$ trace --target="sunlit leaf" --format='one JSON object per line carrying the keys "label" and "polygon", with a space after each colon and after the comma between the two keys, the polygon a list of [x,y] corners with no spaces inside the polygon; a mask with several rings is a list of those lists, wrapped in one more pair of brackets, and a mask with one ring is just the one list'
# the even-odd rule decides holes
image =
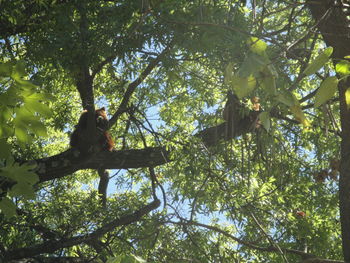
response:
{"label": "sunlit leaf", "polygon": [[16,106],[16,105],[20,100],[20,98],[16,89],[13,85],[6,90],[6,92],[0,94],[0,104],[10,106]]}
{"label": "sunlit leaf", "polygon": [[276,95],[277,90],[276,89],[276,83],[275,78],[277,74],[277,72],[275,72],[273,66],[271,65],[272,66],[268,65],[270,66],[265,67],[262,72],[262,79],[261,84],[266,93],[267,93],[270,95]]}
{"label": "sunlit leaf", "polygon": [[238,97],[238,98],[242,98],[247,96],[255,89],[256,85],[256,79],[252,76],[246,77],[248,78],[243,78],[236,75],[232,78],[231,85],[235,93]]}
{"label": "sunlit leaf", "polygon": [[47,137],[48,136],[46,127],[42,122],[38,121],[32,121],[29,127],[32,132],[38,136],[45,137]]}
{"label": "sunlit leaf", "polygon": [[350,107],[350,88],[348,88],[345,92],[345,98],[348,110]]}
{"label": "sunlit leaf", "polygon": [[28,111],[34,111],[42,115],[43,116],[48,117],[52,116],[52,112],[50,108],[46,105],[36,100],[28,99],[24,99],[25,103],[24,108],[25,106]]}
{"label": "sunlit leaf", "polygon": [[245,59],[238,71],[238,75],[241,77],[247,77],[251,75],[255,75],[256,73],[261,71],[269,62],[265,57],[259,55],[254,53],[250,53]]}
{"label": "sunlit leaf", "polygon": [[317,91],[315,97],[315,107],[318,107],[333,97],[337,89],[338,81],[337,77],[334,76],[326,78],[323,82],[322,82],[320,87]]}
{"label": "sunlit leaf", "polygon": [[26,143],[30,142],[31,140],[31,139],[27,132],[27,127],[24,125],[18,124],[16,125],[15,126],[15,135],[19,142]]}
{"label": "sunlit leaf", "polygon": [[290,107],[294,106],[297,102],[295,96],[291,93],[287,91],[282,91],[277,95],[276,99],[280,102]]}
{"label": "sunlit leaf", "polygon": [[121,259],[120,263],[136,263],[136,262],[135,258],[131,255],[127,255],[125,256]]}
{"label": "sunlit leaf", "polygon": [[[32,171],[36,166],[35,164],[29,164],[25,163],[21,165],[17,163],[15,163],[11,164],[11,162],[7,162],[8,164],[4,167],[2,167],[1,171],[2,171],[1,175],[10,179],[16,182],[19,186],[15,187],[12,187],[10,191],[14,196],[21,195],[25,196],[25,197],[30,195],[31,197],[29,198],[32,198],[33,189],[31,189],[33,185],[39,181],[39,178],[37,174]],[[30,189],[23,189],[24,187]]]}
{"label": "sunlit leaf", "polygon": [[350,75],[350,62],[345,60],[343,60],[339,62],[336,65],[336,72],[341,75],[343,76],[346,75]]}
{"label": "sunlit leaf", "polygon": [[294,116],[297,121],[301,123],[304,127],[306,127],[310,126],[310,124],[308,120],[306,118],[300,106],[301,105],[295,105],[291,107],[290,108],[290,109]]}
{"label": "sunlit leaf", "polygon": [[306,68],[303,73],[307,76],[313,74],[318,71],[321,67],[325,65],[325,64],[329,59],[329,58],[333,52],[333,48],[332,47],[328,47],[330,48],[327,48],[312,61]]}
{"label": "sunlit leaf", "polygon": [[31,119],[35,118],[34,117],[33,113],[28,110],[27,107],[19,107],[15,109],[15,124],[18,125],[23,125],[25,123],[30,123]]}
{"label": "sunlit leaf", "polygon": [[267,112],[263,112],[259,114],[259,119],[261,122],[264,128],[268,131],[270,130],[271,125],[270,114]]}
{"label": "sunlit leaf", "polygon": [[267,47],[267,45],[264,41],[259,39],[256,37],[252,37],[246,41],[249,46],[251,51],[254,53],[261,55],[264,53]]}
{"label": "sunlit leaf", "polygon": [[132,255],[134,258],[136,262],[144,263],[148,262],[142,258],[135,255]]}
{"label": "sunlit leaf", "polygon": [[[29,80],[17,79],[16,82],[18,86],[19,87],[25,89],[26,92],[27,93],[22,95],[28,96],[33,95],[31,94],[35,93],[35,88],[37,88],[37,86],[35,85],[30,81]],[[30,94],[28,93],[29,91],[30,93]]]}
{"label": "sunlit leaf", "polygon": [[108,258],[109,259],[105,262],[108,263],[120,263],[121,262],[121,258],[119,255],[118,257],[114,257]]}
{"label": "sunlit leaf", "polygon": [[12,70],[11,77],[12,78],[17,81],[21,81],[21,78],[26,75],[25,66],[24,62],[22,61],[17,61],[16,65],[14,66]]}

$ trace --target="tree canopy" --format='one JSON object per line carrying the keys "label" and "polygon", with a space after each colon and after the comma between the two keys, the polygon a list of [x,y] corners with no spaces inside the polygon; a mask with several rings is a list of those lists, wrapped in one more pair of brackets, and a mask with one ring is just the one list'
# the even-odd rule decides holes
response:
{"label": "tree canopy", "polygon": [[[309,262],[350,262],[350,62],[350,6],[346,1],[324,0],[317,1],[265,0],[137,0],[133,1],[93,0],[5,0],[0,3],[0,262]],[[70,137],[83,111],[87,113],[84,148],[70,147]],[[100,150],[98,137],[107,132],[114,138],[115,146],[112,151]],[[101,129],[95,120],[95,110],[103,107],[108,111],[109,124]]]}

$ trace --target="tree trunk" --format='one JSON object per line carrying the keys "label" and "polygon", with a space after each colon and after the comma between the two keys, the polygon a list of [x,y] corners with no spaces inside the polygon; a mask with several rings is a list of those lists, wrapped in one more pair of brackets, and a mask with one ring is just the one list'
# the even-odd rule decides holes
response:
{"label": "tree trunk", "polygon": [[[350,262],[350,109],[346,106],[345,93],[347,88],[350,87],[350,80],[346,82],[342,80],[339,84],[340,112],[340,118],[342,131],[341,138],[341,161],[339,185],[339,195],[340,215],[342,236],[343,252],[345,262]],[[335,63],[342,59],[347,55],[350,55],[350,31],[348,25],[349,24],[344,13],[341,8],[335,6],[335,1],[327,0],[314,1],[310,0],[307,3],[326,44],[334,48],[333,57]]]}

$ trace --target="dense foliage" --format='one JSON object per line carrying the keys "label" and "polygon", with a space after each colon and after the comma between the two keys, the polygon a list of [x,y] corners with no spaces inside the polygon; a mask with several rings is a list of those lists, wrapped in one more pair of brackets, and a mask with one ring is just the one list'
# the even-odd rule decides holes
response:
{"label": "dense foliage", "polygon": [[[346,184],[350,169],[350,162],[345,145],[350,144],[350,130],[344,120],[349,117],[350,93],[347,89],[350,70],[348,36],[339,35],[345,24],[333,32],[342,42],[331,44],[324,35],[323,20],[333,16],[346,18],[346,6],[339,1],[318,1],[326,7],[323,18],[319,19],[310,2],[253,0],[249,1],[215,0],[148,0],[126,1],[5,0],[0,2],[0,249],[3,261],[54,262],[59,258],[67,262],[328,262],[348,262],[346,229],[350,230],[346,222],[347,205],[339,205],[339,171],[344,191],[350,193],[350,185]],[[114,152],[90,152],[87,156],[69,148],[69,138],[83,110],[91,111],[105,106],[110,116],[109,131],[116,143]],[[100,204],[98,169],[110,169],[106,207]],[[231,95],[236,102],[228,107]],[[230,114],[223,114],[225,104]]]}

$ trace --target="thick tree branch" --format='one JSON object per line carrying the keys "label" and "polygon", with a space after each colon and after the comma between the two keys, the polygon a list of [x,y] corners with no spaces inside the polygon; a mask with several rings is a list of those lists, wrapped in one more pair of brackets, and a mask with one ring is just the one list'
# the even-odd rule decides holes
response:
{"label": "thick tree branch", "polygon": [[40,179],[40,182],[43,182],[64,177],[82,169],[123,169],[156,166],[169,162],[168,152],[163,147],[156,147],[154,148],[150,148],[135,150],[125,150],[109,152],[101,152],[95,155],[89,156],[82,156],[74,149],[70,149],[60,154],[48,158],[44,158],[26,162],[32,163],[34,162],[38,164],[36,171]]}
{"label": "thick tree branch", "polygon": [[45,253],[52,253],[59,249],[65,248],[84,243],[88,242],[95,239],[99,238],[106,233],[111,231],[120,226],[124,226],[138,221],[144,216],[153,210],[159,207],[160,201],[155,199],[154,201],[143,207],[131,214],[126,215],[116,219],[92,232],[92,233],[80,236],[64,239],[51,241],[40,244],[34,246],[28,247],[12,250],[5,252],[4,256],[4,260],[9,260],[25,258],[31,257]]}
{"label": "thick tree branch", "polygon": [[[37,167],[36,172],[40,178],[40,182],[43,182],[63,177],[71,174],[79,170],[86,169],[122,169],[148,167],[155,167],[170,162],[169,155],[169,151],[162,147],[114,151],[110,152],[106,151],[97,153],[90,156],[82,155],[75,149],[70,149],[57,155],[46,158],[33,160],[21,161],[22,162],[36,163]],[[194,136],[201,138],[203,142],[206,146],[211,147],[224,140],[229,140],[246,133],[250,132],[255,129],[256,120],[258,113],[253,111],[240,121],[238,126],[231,133],[227,133],[228,129],[226,121],[222,124],[203,130]]]}

